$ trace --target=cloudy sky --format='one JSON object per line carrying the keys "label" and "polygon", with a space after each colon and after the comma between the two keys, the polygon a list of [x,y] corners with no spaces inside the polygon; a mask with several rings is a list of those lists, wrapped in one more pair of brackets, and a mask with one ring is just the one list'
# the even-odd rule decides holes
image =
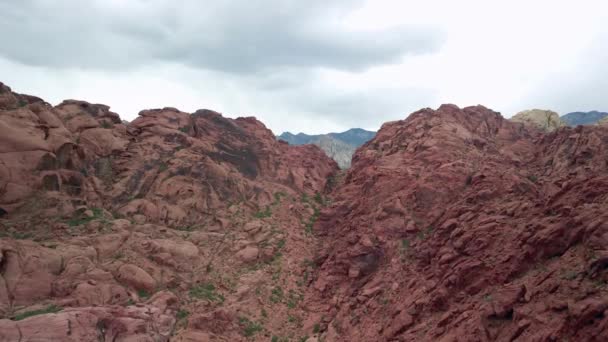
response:
{"label": "cloudy sky", "polygon": [[518,0],[502,1],[480,0],[307,0],[0,0],[0,80],[19,92],[37,95],[54,104],[68,97],[109,105],[124,118],[131,121],[141,109],[171,106],[190,112],[200,108],[214,109],[230,117],[255,115],[277,134],[283,131],[314,133],[344,130],[351,127],[377,129],[383,122],[402,118],[421,107],[436,107],[442,103],[454,103],[460,106],[483,104],[509,117],[517,111],[534,107],[552,109],[562,113],[580,110],[608,110],[608,3],[604,0]]}

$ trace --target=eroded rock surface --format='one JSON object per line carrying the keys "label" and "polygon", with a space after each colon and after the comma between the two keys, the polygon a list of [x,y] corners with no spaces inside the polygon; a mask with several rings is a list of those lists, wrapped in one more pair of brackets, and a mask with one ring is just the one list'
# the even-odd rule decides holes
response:
{"label": "eroded rock surface", "polygon": [[511,118],[511,121],[520,122],[533,127],[536,127],[542,130],[550,132],[567,125],[560,117],[558,113],[548,110],[533,109],[520,112],[515,115]]}
{"label": "eroded rock surface", "polygon": [[374,138],[356,153],[351,170],[334,195],[334,203],[321,214],[315,233],[324,236],[318,262],[320,266],[306,299],[327,339],[335,341],[545,341],[554,340],[599,341],[608,339],[606,308],[608,274],[603,266],[602,256],[606,253],[608,184],[607,165],[608,131],[595,127],[564,128],[548,134],[504,119],[497,113],[480,106],[461,109],[452,105],[443,105],[437,110],[426,109],[413,113],[405,120],[385,124]]}
{"label": "eroded rock surface", "polygon": [[131,123],[124,122],[106,106],[71,100],[54,107],[36,97],[17,94],[0,84],[0,341],[251,341],[608,341],[608,248],[608,128],[600,126],[556,127],[551,132],[507,119],[483,106],[461,108],[451,105],[417,111],[404,120],[386,123],[375,138],[356,151],[350,171],[339,173],[337,165],[315,146],[290,146],[279,141],[255,118],[229,119],[207,109],[188,114],[173,108],[145,110]]}
{"label": "eroded rock surface", "polygon": [[253,339],[269,340],[272,335],[302,337],[301,323],[307,314],[300,304],[304,286],[303,273],[312,271],[310,264],[303,261],[313,259],[315,245],[310,226],[322,198],[339,168],[316,146],[291,146],[277,141],[271,131],[254,118],[227,119],[215,112],[204,109],[191,114],[172,108],[145,110],[132,123],[125,123],[106,106],[68,99],[55,107],[37,98],[12,92],[7,86],[0,86],[0,341],[121,341],[216,340],[237,341]]}

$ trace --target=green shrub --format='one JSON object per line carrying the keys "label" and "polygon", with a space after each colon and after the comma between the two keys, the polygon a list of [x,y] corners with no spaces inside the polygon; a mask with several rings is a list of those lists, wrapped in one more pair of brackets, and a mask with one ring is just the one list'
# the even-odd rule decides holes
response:
{"label": "green shrub", "polygon": [[254,214],[254,217],[259,218],[267,218],[272,216],[272,213],[269,206],[266,206],[265,210],[263,211],[259,211]]}
{"label": "green shrub", "polygon": [[181,320],[187,318],[189,316],[189,312],[187,310],[181,309],[177,312],[176,316],[178,320]]}
{"label": "green shrub", "polygon": [[82,217],[84,216],[75,217],[67,221],[67,224],[71,227],[73,227],[85,224],[92,221],[96,219],[102,218],[103,214],[103,209],[99,208],[93,208],[90,210],[94,213],[92,217]]}
{"label": "green shrub", "polygon": [[301,202],[304,203],[309,203],[309,198],[307,194],[305,193],[303,193],[301,197]]}
{"label": "green shrub", "polygon": [[278,287],[273,288],[271,292],[270,300],[274,303],[277,303],[282,302],[282,301],[284,297],[284,293],[282,289],[283,288],[276,286]]}
{"label": "green shrub", "polygon": [[300,294],[295,293],[293,290],[289,290],[289,293],[287,298],[287,302],[286,304],[288,308],[293,309],[294,309],[303,298],[304,297]]}
{"label": "green shrub", "polygon": [[305,224],[305,229],[306,233],[310,234],[313,232],[313,228],[320,215],[320,212],[317,207],[313,207],[314,212],[313,213],[313,214]]}
{"label": "green shrub", "polygon": [[275,200],[273,204],[276,205],[280,203],[281,199],[281,198],[286,196],[286,194],[282,192],[278,192],[274,193],[274,198]]}
{"label": "green shrub", "polygon": [[239,320],[239,324],[242,326],[243,330],[243,335],[246,337],[251,337],[257,333],[263,330],[263,326],[260,324],[249,319],[245,317],[240,317]]}
{"label": "green shrub", "polygon": [[43,309],[36,310],[24,312],[13,317],[12,320],[17,321],[19,321],[33,316],[59,312],[63,309],[53,304]]}
{"label": "green shrub", "polygon": [[146,299],[150,297],[151,295],[150,293],[143,289],[139,289],[141,290],[138,290],[138,297],[140,297],[142,299]]}
{"label": "green shrub", "polygon": [[324,204],[324,200],[322,196],[319,192],[316,192],[314,198],[315,202],[317,202],[317,203],[322,205]]}
{"label": "green shrub", "polygon": [[284,248],[286,241],[285,239],[282,239],[277,242],[277,249],[281,250],[282,249]]}
{"label": "green shrub", "polygon": [[223,303],[225,299],[223,295],[217,293],[214,285],[209,283],[204,283],[190,289],[189,293],[191,297],[199,299],[204,299],[212,302],[216,302]]}

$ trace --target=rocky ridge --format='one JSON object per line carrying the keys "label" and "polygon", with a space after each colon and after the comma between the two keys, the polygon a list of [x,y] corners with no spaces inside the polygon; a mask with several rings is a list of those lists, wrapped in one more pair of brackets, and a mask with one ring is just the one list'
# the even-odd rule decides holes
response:
{"label": "rocky ridge", "polygon": [[533,109],[520,112],[515,115],[510,120],[516,122],[521,122],[526,124],[531,125],[546,131],[552,131],[562,127],[566,126],[566,123],[562,121],[559,115],[555,112],[547,110]]}
{"label": "rocky ridge", "polygon": [[0,230],[0,341],[52,339],[66,341],[398,341],[599,341],[608,340],[608,239],[608,163],[608,129],[600,126],[561,127],[509,120],[482,106],[462,108],[451,105],[417,111],[404,120],[385,123],[375,138],[358,149],[348,172],[338,172],[337,165],[315,146],[291,146],[278,140],[255,118],[227,119],[209,109],[190,114],[171,108],[143,111],[133,123],[124,123],[106,106],[71,100],[54,107],[37,98],[15,93],[2,84],[0,94]]}
{"label": "rocky ridge", "polygon": [[[45,339],[68,341],[185,341],[269,339],[274,335],[299,337],[306,314],[301,308],[302,276],[310,267],[303,260],[312,259],[314,240],[309,228],[338,165],[315,146],[292,146],[276,141],[272,132],[254,118],[227,119],[212,111],[202,110],[190,114],[171,108],[142,111],[137,119],[127,125],[106,106],[71,100],[54,107],[38,98],[19,94],[4,85],[0,85],[0,225],[0,328],[0,341],[27,341]],[[287,325],[287,312],[294,322]]]}
{"label": "rocky ridge", "polygon": [[402,120],[385,124],[374,139],[358,150],[353,159],[353,166],[333,195],[334,203],[322,212],[316,230],[323,242],[317,261],[318,271],[305,299],[321,323],[321,330],[328,341],[547,341],[554,340],[599,341],[608,339],[608,274],[606,270],[608,182],[606,156],[608,145],[608,130],[595,127],[562,128],[550,133],[531,126],[503,119],[499,114],[480,106],[461,109],[453,105],[443,105],[438,110],[423,109]]}

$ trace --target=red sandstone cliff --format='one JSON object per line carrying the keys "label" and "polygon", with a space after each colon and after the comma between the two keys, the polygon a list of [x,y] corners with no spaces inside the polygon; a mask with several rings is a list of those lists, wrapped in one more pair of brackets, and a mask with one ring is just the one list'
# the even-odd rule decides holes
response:
{"label": "red sandstone cliff", "polygon": [[317,259],[319,270],[307,297],[320,320],[327,340],[346,341],[396,340],[405,341],[602,341],[608,339],[606,312],[608,305],[607,272],[608,240],[608,130],[591,127],[566,128],[547,134],[504,119],[499,114],[480,106],[460,109],[452,105],[443,105],[438,110],[424,109],[412,114],[405,120],[385,124],[374,139],[358,150],[344,182],[335,193],[333,205],[322,212],[316,231],[325,243]]}
{"label": "red sandstone cliff", "polygon": [[404,120],[386,123],[375,138],[356,151],[350,171],[337,175],[337,165],[314,146],[292,146],[276,141],[272,133],[254,118],[229,119],[207,109],[190,114],[171,108],[142,111],[138,119],[126,124],[106,106],[68,100],[54,107],[35,97],[17,94],[0,84],[0,298],[0,341],[52,340],[71,341],[321,341],[608,341],[607,298],[608,266],[608,130],[604,127],[561,128],[551,133],[508,120],[482,106],[461,109],[452,105],[420,110]]}
{"label": "red sandstone cliff", "polygon": [[201,341],[217,338],[233,341],[275,333],[285,335],[299,333],[299,325],[284,326],[288,308],[301,319],[299,276],[291,273],[303,267],[301,260],[312,259],[314,244],[308,223],[315,214],[313,197],[321,198],[331,177],[338,171],[337,165],[315,146],[292,146],[276,141],[274,134],[254,118],[229,119],[205,109],[191,115],[172,108],[142,111],[136,120],[126,124],[106,106],[68,100],[54,107],[34,97],[13,93],[8,87],[0,84],[0,319],[0,341],[56,340],[67,341],[167,341]]}

